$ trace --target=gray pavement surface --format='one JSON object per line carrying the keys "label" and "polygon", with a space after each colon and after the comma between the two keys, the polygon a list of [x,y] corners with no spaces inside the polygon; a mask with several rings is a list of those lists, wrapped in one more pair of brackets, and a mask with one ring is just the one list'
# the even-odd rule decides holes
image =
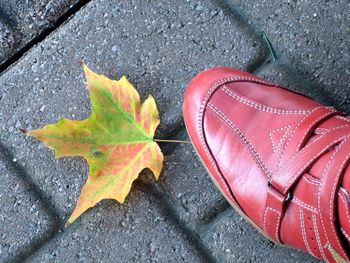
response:
{"label": "gray pavement surface", "polygon": [[53,231],[56,231],[55,215],[52,214],[38,194],[29,183],[24,180],[11,162],[7,160],[4,154],[0,151],[0,176],[1,174],[0,188],[0,262],[4,262],[8,261],[12,258],[17,256],[21,257],[30,251],[33,246],[42,245],[44,239],[50,237]]}
{"label": "gray pavement surface", "polygon": [[[88,167],[82,158],[54,159],[53,152],[37,141],[21,134],[17,128],[35,129],[56,121],[61,117],[76,119],[86,118],[91,110],[82,70],[77,62],[84,61],[94,70],[115,79],[125,74],[139,91],[143,99],[150,93],[156,98],[162,122],[155,137],[186,139],[181,109],[183,93],[190,79],[201,70],[214,66],[231,66],[246,70],[348,111],[349,81],[349,52],[348,1],[319,1],[315,7],[304,1],[283,2],[214,0],[190,1],[129,1],[95,0],[87,1],[59,0],[55,1],[42,0],[38,1],[1,1],[0,6],[0,64],[7,60],[6,70],[0,72],[0,175],[5,179],[1,182],[0,235],[0,262],[68,262],[318,262],[301,251],[283,248],[268,241],[236,214],[216,189],[190,145],[161,144],[166,157],[164,170],[159,181],[155,181],[148,171],[143,172],[123,206],[108,200],[89,210],[67,228],[62,227],[73,209],[88,173]],[[261,35],[261,30],[265,30],[278,56],[275,61]],[[18,22],[17,28],[10,24],[13,19]]]}
{"label": "gray pavement surface", "polygon": [[[49,197],[63,220],[71,213],[87,174],[87,167],[83,161],[69,158],[55,161],[51,150],[45,148],[33,139],[24,136],[17,128],[24,127],[29,129],[38,128],[57,121],[61,117],[80,119],[86,118],[90,113],[90,104],[82,70],[77,62],[82,60],[95,70],[116,79],[125,74],[138,90],[144,99],[150,93],[156,98],[162,121],[156,137],[164,138],[183,128],[182,119],[182,95],[186,86],[192,77],[201,70],[216,65],[233,65],[245,69],[260,60],[265,53],[259,39],[239,30],[240,26],[235,24],[222,13],[217,5],[210,1],[203,1],[199,6],[190,2],[178,3],[178,9],[172,9],[173,2],[153,2],[143,7],[143,1],[132,2],[122,1],[115,5],[114,1],[93,1],[84,8],[66,24],[35,47],[13,67],[6,71],[0,79],[2,90],[2,106],[0,110],[0,138],[18,162]],[[103,20],[94,18],[95,12],[103,15]],[[224,36],[220,33],[226,30],[233,32]],[[234,55],[228,58],[228,53],[231,48]],[[179,11],[187,16],[179,16]]]}
{"label": "gray pavement surface", "polygon": [[319,89],[323,89],[326,92],[327,96],[332,98],[332,104],[350,113],[349,97],[350,95],[350,71],[349,67],[350,55],[349,43],[350,35],[350,2],[341,0],[323,1],[325,0],[303,1],[298,0],[292,1],[266,0],[260,1],[232,0],[225,0],[231,8],[245,17],[246,21],[252,25],[257,31],[265,31],[268,35],[272,43],[276,44],[276,52],[282,56],[286,56],[298,71],[308,78],[306,79]]}
{"label": "gray pavement surface", "polygon": [[26,46],[40,36],[44,31],[55,27],[65,16],[69,15],[70,11],[75,9],[81,1],[77,0],[43,0],[37,1],[19,0],[15,1],[11,0],[0,0],[0,66],[2,66],[18,52],[22,49],[26,49]]}
{"label": "gray pavement surface", "polygon": [[300,263],[307,262],[314,263],[319,261],[305,254],[299,252],[294,249],[279,246],[274,244],[268,240],[242,218],[231,208],[218,215],[215,221],[210,224],[206,232],[203,232],[201,238],[218,262],[236,262],[234,263],[259,262],[263,263],[276,262],[284,263],[291,262]]}
{"label": "gray pavement surface", "polygon": [[110,200],[104,201],[92,210],[90,209],[85,215],[80,224],[76,224],[57,235],[41,249],[29,258],[27,262],[113,262],[117,263],[134,262],[170,262],[174,263],[181,262],[202,262],[206,261],[205,257],[191,243],[187,236],[181,232],[171,219],[167,218],[162,209],[161,200],[147,194],[140,192],[135,189],[128,198],[128,202],[124,205],[120,205],[115,202]]}
{"label": "gray pavement surface", "polygon": [[171,153],[167,153],[165,164],[166,168],[163,173],[163,175],[160,179],[160,184],[163,188],[163,190],[175,203],[175,207],[179,207],[179,213],[181,218],[193,224],[198,223],[207,223],[218,211],[222,210],[228,206],[227,202],[217,189],[214,187],[212,182],[205,169],[196,155],[194,150],[188,145],[181,145],[175,147]]}

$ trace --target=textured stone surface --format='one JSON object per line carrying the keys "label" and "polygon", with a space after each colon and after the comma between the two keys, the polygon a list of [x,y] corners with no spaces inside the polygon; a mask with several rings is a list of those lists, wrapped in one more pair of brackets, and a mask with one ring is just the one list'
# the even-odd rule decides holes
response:
{"label": "textured stone surface", "polygon": [[[113,78],[126,74],[140,92],[142,99],[149,94],[154,95],[159,106],[162,123],[159,130],[158,138],[168,137],[182,122],[182,102],[183,92],[190,79],[200,70],[216,65],[232,65],[243,69],[253,64],[264,55],[258,40],[240,30],[240,25],[234,23],[222,13],[217,5],[208,0],[198,3],[183,1],[172,2],[164,1],[145,2],[141,1],[122,1],[118,2],[101,0],[92,2],[84,7],[66,24],[33,49],[14,66],[4,73],[0,78],[0,122],[1,138],[9,149],[41,189],[47,192],[61,215],[66,216],[72,211],[81,187],[87,175],[87,168],[79,158],[54,161],[52,152],[33,139],[24,137],[17,128],[22,127],[32,129],[57,121],[61,115],[68,118],[81,119],[87,117],[90,112],[90,106],[82,72],[77,62],[83,60],[96,71],[104,73]],[[100,14],[100,19],[96,19],[95,14]]]}
{"label": "textured stone surface", "polygon": [[[348,103],[349,95],[349,44],[349,3],[345,1],[244,1],[240,0],[166,1],[131,1],[93,0],[26,54],[0,76],[0,141],[12,155],[10,159],[0,155],[0,174],[3,179],[0,185],[0,261],[20,261],[32,253],[28,261],[33,262],[285,262],[318,262],[306,254],[272,244],[236,214],[221,196],[193,151],[190,145],[161,144],[167,158],[160,182],[155,182],[147,171],[135,185],[124,206],[112,201],[104,201],[86,212],[73,225],[57,231],[72,210],[88,172],[85,162],[79,158],[67,158],[55,160],[52,152],[36,141],[21,134],[17,128],[33,129],[56,121],[61,117],[82,119],[90,115],[90,105],[84,79],[78,62],[82,60],[95,70],[116,79],[125,73],[144,98],[150,93],[155,96],[160,110],[162,122],[156,138],[174,138],[183,127],[181,109],[183,92],[190,79],[201,70],[214,66],[224,65],[253,70],[265,59],[265,49],[257,32],[265,30],[275,47],[282,55],[277,61],[257,70],[258,75],[308,95],[320,101],[350,111]],[[58,0],[22,1],[1,0],[0,5],[0,64],[28,42],[53,24],[69,9],[73,14],[72,4],[90,2],[86,0]],[[226,4],[237,9],[225,12],[219,7]],[[59,213],[60,223],[54,216]]]}
{"label": "textured stone surface", "polygon": [[170,154],[166,156],[165,167],[160,180],[161,184],[165,190],[165,194],[170,195],[175,202],[175,206],[179,206],[184,208],[184,213],[180,213],[180,217],[185,221],[193,223],[204,223],[220,210],[221,210],[228,205],[224,198],[211,180],[209,175],[194,151],[192,145],[178,145]]}
{"label": "textured stone surface", "polygon": [[348,21],[350,20],[350,2],[346,0],[322,1],[324,0],[308,1],[295,0],[293,1],[280,1],[276,0],[262,1],[230,0],[224,0],[233,6],[239,8],[241,13],[259,30],[264,30],[277,50],[285,54],[303,75],[316,86],[325,90],[329,96],[334,98],[334,102],[337,107],[350,112],[349,104],[350,88],[350,73],[349,68],[350,54],[349,50],[350,40],[350,29]]}
{"label": "textured stone surface", "polygon": [[21,48],[36,37],[46,29],[52,27],[59,18],[73,5],[79,2],[79,0],[49,0],[29,1],[19,0],[21,1],[5,0],[0,1],[0,65],[3,63]]}
{"label": "textured stone surface", "polygon": [[203,234],[202,237],[203,241],[211,252],[218,262],[233,262],[238,263],[257,262],[262,263],[279,262],[288,263],[319,262],[311,256],[299,251],[276,245],[263,236],[242,218],[230,207],[228,210],[221,214],[219,216],[208,228]]}
{"label": "textured stone surface", "polygon": [[160,202],[151,196],[134,190],[124,206],[112,201],[105,201],[98,206],[90,210],[79,219],[43,247],[28,260],[28,262],[113,262],[117,263],[132,262],[172,262],[176,263],[181,262],[206,262],[206,259],[191,245],[187,239],[172,222],[164,217]]}
{"label": "textured stone surface", "polygon": [[21,257],[25,257],[32,247],[40,245],[44,242],[46,238],[50,236],[52,231],[56,231],[54,222],[56,222],[52,214],[45,205],[34,190],[30,188],[30,184],[23,180],[10,163],[3,161],[6,157],[0,152],[0,240],[0,262],[18,261]]}

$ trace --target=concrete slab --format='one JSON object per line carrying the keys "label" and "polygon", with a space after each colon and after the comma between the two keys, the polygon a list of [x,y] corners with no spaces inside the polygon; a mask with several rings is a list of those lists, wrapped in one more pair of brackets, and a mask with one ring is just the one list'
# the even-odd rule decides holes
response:
{"label": "concrete slab", "polygon": [[203,232],[202,239],[205,244],[211,252],[218,262],[232,262],[239,263],[254,262],[269,263],[273,262],[294,263],[301,263],[306,262],[313,263],[320,262],[311,256],[299,251],[277,245],[271,242],[263,236],[254,228],[236,213],[233,208],[229,208],[225,213],[223,213],[208,227],[206,232]]}
{"label": "concrete slab", "polygon": [[5,161],[6,158],[0,149],[0,237],[0,262],[18,262],[22,260],[26,257],[33,247],[42,245],[52,234],[58,227],[55,222],[55,216],[43,202],[35,191],[28,182],[26,182],[13,166],[13,160]]}
{"label": "concrete slab", "polygon": [[74,223],[53,239],[27,260],[27,262],[111,262],[119,263],[134,262],[207,262],[203,254],[197,251],[195,247],[191,245],[186,236],[180,232],[178,227],[164,215],[161,207],[160,200],[139,191],[134,191],[124,206],[112,201],[105,201],[93,210],[90,210]]}
{"label": "concrete slab", "polygon": [[81,70],[77,62],[83,60],[97,72],[104,73],[113,78],[118,78],[124,73],[140,92],[143,99],[149,94],[154,95],[158,104],[162,122],[157,137],[161,138],[168,137],[182,125],[182,96],[185,88],[191,78],[201,70],[212,66],[229,65],[244,69],[254,65],[266,55],[259,39],[230,18],[224,15],[219,6],[211,1],[205,0],[197,3],[185,1],[158,1],[154,2],[134,1],[122,1],[100,0],[89,3],[66,24],[61,27],[41,43],[27,53],[23,58],[0,77],[0,131],[0,138],[35,182],[53,201],[63,221],[71,212],[79,194],[79,190],[87,176],[87,167],[80,158],[72,158],[55,161],[52,152],[33,139],[24,137],[18,130],[19,127],[34,129],[56,121],[61,117],[80,119],[87,117],[90,113],[90,105]]}
{"label": "concrete slab", "polygon": [[229,205],[211,180],[209,175],[198,158],[192,146],[193,145],[179,145],[168,155],[166,156],[165,169],[160,180],[160,182],[164,189],[165,194],[171,197],[174,202],[176,207],[183,207],[179,214],[180,218],[190,224],[206,224],[214,215]]}
{"label": "concrete slab", "polygon": [[350,75],[349,66],[350,54],[349,50],[350,38],[349,20],[350,20],[350,2],[345,0],[324,1],[320,0],[312,1],[256,1],[234,0],[225,0],[227,3],[235,8],[239,8],[239,13],[246,17],[257,30],[264,30],[267,34],[275,48],[290,59],[292,63],[315,87],[319,87],[327,92],[328,96],[334,98],[334,106],[346,111],[350,112],[349,98],[350,94]]}
{"label": "concrete slab", "polygon": [[77,0],[51,0],[29,1],[22,1],[2,0],[0,3],[0,66],[12,56],[31,41],[47,29],[55,26],[55,25],[62,15],[72,8],[72,6],[81,1]]}

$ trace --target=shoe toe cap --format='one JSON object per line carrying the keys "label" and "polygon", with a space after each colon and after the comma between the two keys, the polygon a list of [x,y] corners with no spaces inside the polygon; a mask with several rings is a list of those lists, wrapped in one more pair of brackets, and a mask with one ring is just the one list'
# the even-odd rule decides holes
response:
{"label": "shoe toe cap", "polygon": [[199,114],[200,114],[201,110],[205,105],[207,95],[210,90],[218,86],[220,86],[220,82],[228,78],[243,77],[251,77],[251,74],[237,69],[226,67],[216,67],[204,71],[200,73],[191,80],[185,93],[184,100],[183,109],[184,117],[187,129],[191,132],[197,131],[197,125],[201,122]]}

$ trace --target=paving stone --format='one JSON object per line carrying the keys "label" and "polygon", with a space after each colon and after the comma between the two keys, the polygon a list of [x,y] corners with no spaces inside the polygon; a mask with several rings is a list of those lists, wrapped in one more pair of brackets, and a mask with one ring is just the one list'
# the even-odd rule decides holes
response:
{"label": "paving stone", "polygon": [[[94,70],[116,79],[125,74],[137,88],[144,99],[148,94],[154,95],[158,104],[162,122],[157,137],[162,138],[170,136],[182,123],[182,98],[185,87],[193,76],[201,70],[216,65],[230,65],[244,69],[253,65],[265,55],[259,39],[242,30],[240,24],[225,16],[218,5],[208,0],[199,2],[179,1],[120,1],[102,0],[91,2],[85,6],[69,21],[31,50],[15,65],[7,70],[0,78],[0,138],[40,188],[44,190],[53,201],[63,220],[70,214],[78,197],[79,191],[87,175],[87,167],[80,158],[65,158],[54,162],[53,153],[35,140],[24,136],[18,131],[19,127],[31,129],[41,127],[46,124],[56,122],[61,116],[76,119],[86,118],[90,113],[90,105],[81,70],[77,62],[83,60]],[[101,19],[96,20],[96,13]]]}
{"label": "paving stone", "polygon": [[55,22],[69,9],[75,4],[79,2],[79,0],[50,0],[28,1],[24,1],[2,0],[0,3],[0,65],[4,63],[8,58],[22,48],[46,29],[54,26]]}
{"label": "paving stone", "polygon": [[241,217],[230,207],[228,210],[221,214],[213,224],[208,227],[207,231],[203,231],[201,238],[218,262],[233,262],[238,263],[259,262],[263,263],[278,262],[288,263],[319,262],[318,260],[300,251],[276,245],[262,235],[252,226]]}
{"label": "paving stone", "polygon": [[8,163],[3,161],[4,156],[0,153],[0,237],[0,262],[8,262],[17,261],[31,251],[32,247],[39,245],[47,239],[55,229],[55,225],[53,215],[29,186],[14,170]]}
{"label": "paving stone", "polygon": [[118,263],[131,262],[203,262],[207,260],[190,243],[185,235],[181,233],[176,225],[164,215],[160,200],[139,191],[134,190],[125,205],[121,205],[111,200],[104,201],[86,213],[72,225],[65,229],[36,253],[28,259],[28,262],[112,262]]}
{"label": "paving stone", "polygon": [[164,189],[166,194],[170,196],[177,205],[184,208],[184,212],[180,212],[180,217],[188,223],[190,224],[199,223],[205,223],[215,215],[219,211],[226,207],[227,207],[227,202],[211,180],[209,175],[194,151],[192,145],[178,145],[170,154],[166,156],[165,167],[161,177],[160,182]]}
{"label": "paving stone", "polygon": [[350,30],[348,21],[350,20],[350,1],[344,0],[322,1],[324,0],[306,1],[299,0],[287,1],[269,0],[257,1],[235,0],[226,0],[229,4],[240,9],[240,13],[247,17],[253,25],[260,30],[264,30],[277,50],[281,52],[291,59],[293,65],[315,85],[325,89],[329,96],[334,98],[337,107],[349,112],[350,80],[349,62],[350,58],[349,46],[350,42]]}

